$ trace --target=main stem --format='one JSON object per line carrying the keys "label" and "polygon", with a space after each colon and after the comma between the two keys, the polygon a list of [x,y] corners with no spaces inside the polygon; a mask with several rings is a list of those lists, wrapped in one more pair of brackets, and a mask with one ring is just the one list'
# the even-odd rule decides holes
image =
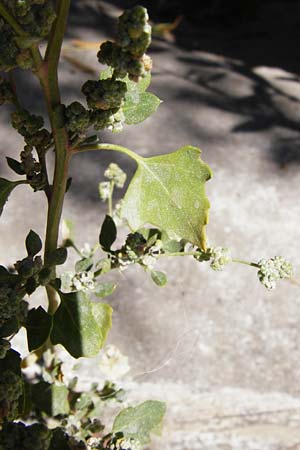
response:
{"label": "main stem", "polygon": [[[67,182],[69,160],[70,154],[68,150],[68,135],[66,129],[60,125],[58,118],[61,108],[61,100],[58,79],[57,69],[71,0],[61,0],[58,5],[57,18],[53,26],[46,52],[45,59],[42,65],[36,73],[38,77],[43,90],[46,102],[55,145],[55,165],[53,181],[51,192],[49,198],[45,244],[44,261],[47,264],[50,254],[57,248],[59,228]],[[49,303],[49,313],[53,314],[57,307],[56,297],[53,288],[47,286],[47,292]]]}

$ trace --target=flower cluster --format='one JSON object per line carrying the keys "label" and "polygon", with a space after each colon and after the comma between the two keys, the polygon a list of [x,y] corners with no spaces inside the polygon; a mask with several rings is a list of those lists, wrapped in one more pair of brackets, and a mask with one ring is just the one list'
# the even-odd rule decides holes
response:
{"label": "flower cluster", "polygon": [[24,69],[31,69],[33,66],[33,60],[31,54],[30,48],[32,44],[47,36],[49,33],[56,16],[52,0],[3,0],[2,2],[12,16],[21,27],[28,37],[18,37],[15,32],[7,22],[2,17],[0,20],[0,71],[9,71],[17,67]]}
{"label": "flower cluster", "polygon": [[215,248],[210,249],[211,261],[210,266],[213,270],[218,271],[219,271],[223,270],[224,266],[232,261],[231,254],[230,250],[228,248],[218,247],[213,247]]}
{"label": "flower cluster", "polygon": [[151,59],[145,55],[151,41],[151,28],[148,22],[148,17],[147,10],[141,6],[136,6],[129,10],[125,11],[119,19],[118,35],[116,42],[112,42],[108,41],[101,45],[98,55],[98,59],[100,63],[110,66],[114,69],[114,76],[118,78],[123,78],[127,75],[132,81],[138,81],[140,77],[144,76],[151,68]]}
{"label": "flower cluster", "polygon": [[40,157],[45,154],[52,142],[52,137],[48,130],[43,128],[44,122],[42,117],[31,114],[25,109],[18,108],[16,111],[11,114],[11,121],[12,125],[24,138],[26,145],[20,155],[21,163],[17,166],[18,162],[15,162],[13,169],[20,175],[24,174],[26,177],[31,187],[36,191],[45,189],[47,182],[46,175],[40,162],[37,161],[33,155],[34,148]]}
{"label": "flower cluster", "polygon": [[293,268],[291,263],[287,261],[281,256],[276,256],[273,258],[267,259],[262,259],[258,264],[259,266],[258,277],[260,281],[268,290],[273,290],[276,286],[276,282],[281,279],[290,279],[293,275]]}
{"label": "flower cluster", "polygon": [[[11,370],[8,369],[0,372],[0,423],[6,420],[14,420],[18,416],[19,406],[19,400],[23,392],[23,382],[22,378]],[[4,447],[5,450],[10,447]],[[0,444],[2,442],[0,438]],[[0,445],[1,450],[1,444]]]}

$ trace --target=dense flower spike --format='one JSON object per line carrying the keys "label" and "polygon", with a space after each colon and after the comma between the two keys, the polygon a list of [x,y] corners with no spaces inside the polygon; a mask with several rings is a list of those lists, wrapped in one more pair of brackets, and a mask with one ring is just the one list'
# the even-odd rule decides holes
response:
{"label": "dense flower spike", "polygon": [[33,40],[37,41],[47,36],[49,33],[56,16],[52,0],[3,0],[2,2],[20,26],[29,36],[27,39],[19,38],[9,24],[2,18],[0,20],[0,70],[5,71],[9,71],[16,67],[24,69],[32,69],[33,65],[33,61],[30,50]]}
{"label": "dense flower spike", "polygon": [[46,427],[45,425],[36,423],[32,425],[27,426],[20,422],[15,423],[9,423],[5,424],[0,432],[0,450],[15,450],[19,449],[26,450],[48,450],[50,447],[53,432]]}
{"label": "dense flower spike", "polygon": [[33,115],[24,109],[19,108],[11,114],[11,121],[13,126],[24,138],[26,145],[20,155],[21,163],[21,167],[29,182],[34,191],[42,190],[45,188],[47,181],[46,176],[40,163],[37,161],[33,155],[34,146],[39,156],[44,155],[51,144],[52,137],[48,130],[42,128],[44,124],[43,118],[40,116]]}
{"label": "dense flower spike", "polygon": [[139,5],[129,10],[126,10],[119,19],[117,42],[115,43],[109,41],[102,44],[97,56],[100,63],[108,65],[114,69],[114,77],[119,78],[123,78],[127,75],[132,81],[138,81],[140,77],[144,76],[151,70],[152,64],[151,59],[145,54],[151,42],[151,27],[148,22],[148,17],[147,10]]}
{"label": "dense flower spike", "polygon": [[127,89],[125,82],[119,81],[112,79],[108,79],[104,80],[89,80],[83,85],[82,90],[87,99],[88,106],[92,109],[103,110],[119,109],[122,105]]}
{"label": "dense flower spike", "polygon": [[86,110],[82,104],[76,101],[66,107],[65,112],[66,122],[66,126],[69,131],[73,133],[81,133],[85,131],[89,127],[90,123],[90,116],[88,110]]}
{"label": "dense flower spike", "polygon": [[[0,373],[0,423],[6,420],[13,420],[17,418],[18,414],[19,404],[19,400],[23,392],[23,381],[21,377],[16,374],[11,370],[5,370]],[[0,430],[0,450],[2,442],[1,433],[2,433]],[[5,450],[6,450],[10,447],[4,447]]]}
{"label": "dense flower spike", "polygon": [[2,105],[6,103],[13,103],[15,99],[15,96],[10,84],[5,78],[1,77],[0,78],[0,105]]}
{"label": "dense flower spike", "polygon": [[120,46],[134,57],[139,58],[146,52],[151,42],[151,27],[148,22],[149,19],[146,8],[138,5],[133,8],[124,12],[119,18],[118,37],[118,42]]}
{"label": "dense flower spike", "polygon": [[[23,299],[25,292],[15,286],[10,285],[7,283],[2,283],[0,289],[0,328],[2,336],[8,336],[17,331],[18,327],[18,322],[23,323],[27,315],[28,305]],[[5,332],[6,328],[8,330]]]}
{"label": "dense flower spike", "polygon": [[56,16],[53,3],[51,0],[4,0],[3,2],[13,15],[17,21],[28,34],[37,37],[46,37],[49,33]]}

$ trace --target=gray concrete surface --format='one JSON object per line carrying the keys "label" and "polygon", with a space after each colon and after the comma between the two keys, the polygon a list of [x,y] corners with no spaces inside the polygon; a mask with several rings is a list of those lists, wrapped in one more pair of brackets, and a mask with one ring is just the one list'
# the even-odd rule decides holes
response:
{"label": "gray concrete surface", "polygon": [[[300,392],[299,323],[300,319],[299,278],[299,187],[300,183],[299,158],[300,85],[294,62],[287,57],[276,58],[276,39],[272,59],[265,49],[270,47],[269,37],[256,37],[247,41],[238,56],[227,51],[236,45],[239,36],[232,34],[224,36],[204,32],[193,46],[186,48],[161,40],[155,40],[151,52],[154,64],[152,89],[163,101],[157,113],[141,125],[129,127],[120,135],[105,134],[104,140],[122,144],[146,156],[170,152],[188,143],[203,149],[203,159],[213,168],[214,178],[206,185],[211,207],[208,235],[210,244],[230,247],[235,257],[251,260],[282,254],[296,266],[296,277],[293,283],[280,283],[276,291],[268,292],[258,283],[255,270],[245,266],[231,265],[219,274],[191,259],[172,259],[159,265],[168,273],[169,284],[163,289],[156,288],[146,274],[137,267],[113,276],[120,285],[109,301],[114,309],[114,324],[108,340],[129,357],[132,378],[124,382],[132,402],[152,397],[168,401],[168,410],[163,437],[154,441],[150,449],[207,450],[300,450]],[[97,195],[97,186],[108,163],[115,160],[131,175],[135,168],[125,157],[107,153],[100,155],[94,153],[74,157],[71,166],[73,184],[66,198],[63,216],[75,221],[79,245],[96,242],[104,211]],[[0,251],[3,263],[10,264],[23,255],[21,244],[30,227],[43,234],[46,203],[41,193],[34,196],[27,188],[18,188],[11,197],[0,222]],[[96,41],[110,36],[101,32],[99,6],[104,8],[106,24],[113,23],[118,11],[106,2],[89,1],[78,7],[87,10],[85,15],[73,15],[65,47],[74,38]],[[80,99],[79,88],[88,76],[62,59],[60,78],[65,102]],[[17,156],[22,142],[8,126],[8,110],[1,110],[1,177],[10,174],[4,163],[4,155]],[[34,80],[27,80],[19,73],[24,101],[38,112],[42,109],[42,100]],[[97,358],[82,363],[81,376],[82,384],[102,377]],[[97,73],[96,49],[73,54]]]}

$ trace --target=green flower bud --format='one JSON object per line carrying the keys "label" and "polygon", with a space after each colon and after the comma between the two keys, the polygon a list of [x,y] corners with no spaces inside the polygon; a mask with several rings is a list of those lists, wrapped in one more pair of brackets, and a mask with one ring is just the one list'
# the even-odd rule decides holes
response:
{"label": "green flower bud", "polygon": [[87,98],[87,102],[89,107],[93,109],[107,110],[114,109],[119,109],[123,102],[127,89],[126,83],[112,79],[106,79],[97,81],[91,80],[87,81],[82,87],[82,91]]}
{"label": "green flower bud", "polygon": [[66,123],[67,129],[73,133],[81,133],[85,131],[89,127],[90,123],[90,118],[89,113],[80,102],[74,102],[67,106],[65,110]]}

